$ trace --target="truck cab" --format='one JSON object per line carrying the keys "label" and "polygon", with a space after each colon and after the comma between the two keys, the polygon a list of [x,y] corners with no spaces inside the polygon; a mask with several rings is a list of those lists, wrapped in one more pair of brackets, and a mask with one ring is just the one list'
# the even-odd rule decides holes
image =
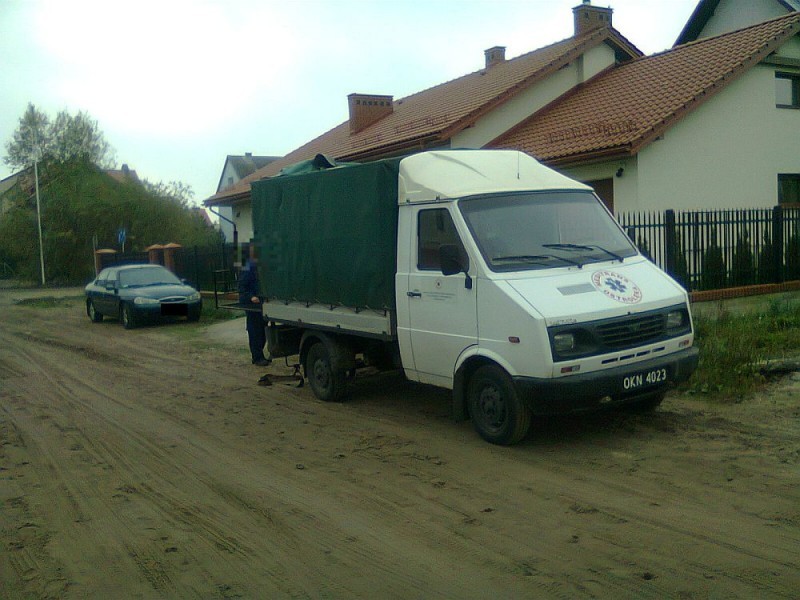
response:
{"label": "truck cab", "polygon": [[688,377],[698,363],[687,294],[675,281],[640,254],[590,188],[546,168],[527,155],[510,151],[454,151],[423,153],[400,162],[397,270],[396,279],[397,333],[404,371],[408,379],[454,389],[454,415],[471,418],[478,432],[491,443],[514,443],[525,436],[533,415],[565,413],[624,403],[651,408],[658,404],[669,386]]}

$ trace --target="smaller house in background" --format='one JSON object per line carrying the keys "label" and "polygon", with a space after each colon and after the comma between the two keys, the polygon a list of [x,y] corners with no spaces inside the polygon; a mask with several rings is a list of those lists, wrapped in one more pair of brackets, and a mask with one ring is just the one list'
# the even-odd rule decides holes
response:
{"label": "smaller house in background", "polygon": [[128,182],[141,183],[135,170],[130,169],[127,164],[123,164],[120,169],[111,169],[105,170],[105,173],[114,179],[119,182]]}
{"label": "smaller house in background", "polygon": [[[216,192],[218,194],[233,187],[243,179],[278,159],[276,156],[255,156],[247,151],[244,155],[228,155],[224,164]],[[224,238],[229,242],[233,240],[233,221],[241,217],[235,213],[241,211],[234,205],[229,206],[220,206],[214,210],[221,217],[219,225]]]}
{"label": "smaller house in background", "polygon": [[17,173],[12,174],[4,179],[0,180],[0,217],[8,211],[12,206],[13,202],[9,193],[14,187],[23,185],[22,180],[26,173],[26,169]]}
{"label": "smaller house in background", "polygon": [[675,46],[733,31],[773,19],[800,10],[800,0],[700,0],[692,14],[675,42]]}

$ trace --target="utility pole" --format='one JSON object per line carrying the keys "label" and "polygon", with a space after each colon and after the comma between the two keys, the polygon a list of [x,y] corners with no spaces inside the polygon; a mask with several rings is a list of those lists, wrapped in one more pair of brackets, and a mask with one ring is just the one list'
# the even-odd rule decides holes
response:
{"label": "utility pole", "polygon": [[43,241],[41,219],[40,199],[38,173],[38,159],[34,159],[35,188],[38,229],[40,262],[41,272],[41,283],[43,287],[45,284],[45,267],[43,249]]}

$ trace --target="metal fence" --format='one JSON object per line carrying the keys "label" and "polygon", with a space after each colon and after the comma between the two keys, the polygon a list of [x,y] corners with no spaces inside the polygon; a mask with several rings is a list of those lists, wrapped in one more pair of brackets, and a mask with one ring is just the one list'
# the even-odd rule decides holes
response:
{"label": "metal fence", "polygon": [[[246,247],[238,246],[231,244],[221,244],[205,247],[183,247],[174,249],[174,269],[177,276],[186,280],[199,290],[210,291],[215,289],[215,276],[219,277],[220,272],[234,273],[236,266],[241,264],[242,252],[247,253]],[[136,263],[147,263],[151,261],[151,255],[147,252],[131,252],[125,253],[105,254],[101,256],[101,268],[114,265]],[[164,265],[164,253],[155,253],[155,261]]]}
{"label": "metal fence", "polygon": [[[800,209],[777,206],[773,208],[705,211],[674,211],[623,213],[617,215],[618,221],[642,252],[691,291],[719,289],[750,285],[800,280]],[[219,290],[221,280],[226,288],[235,281],[237,268],[248,254],[248,245],[221,244],[207,247],[177,248],[174,253],[176,274],[204,291]],[[104,254],[101,266],[134,262],[149,262],[148,253]]]}
{"label": "metal fence", "polygon": [[800,279],[800,209],[778,206],[765,209],[740,209],[705,211],[676,211],[625,213],[617,215],[617,219],[643,253],[690,290],[708,290],[768,283],[779,283]]}

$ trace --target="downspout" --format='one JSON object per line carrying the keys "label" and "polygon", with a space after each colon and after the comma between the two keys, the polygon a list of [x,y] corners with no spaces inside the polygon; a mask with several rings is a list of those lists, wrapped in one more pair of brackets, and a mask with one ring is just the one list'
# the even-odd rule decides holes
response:
{"label": "downspout", "polygon": [[215,210],[212,206],[208,206],[208,209],[215,215],[229,223],[233,226],[233,243],[235,248],[238,248],[238,231],[236,225],[234,221],[224,216]]}

